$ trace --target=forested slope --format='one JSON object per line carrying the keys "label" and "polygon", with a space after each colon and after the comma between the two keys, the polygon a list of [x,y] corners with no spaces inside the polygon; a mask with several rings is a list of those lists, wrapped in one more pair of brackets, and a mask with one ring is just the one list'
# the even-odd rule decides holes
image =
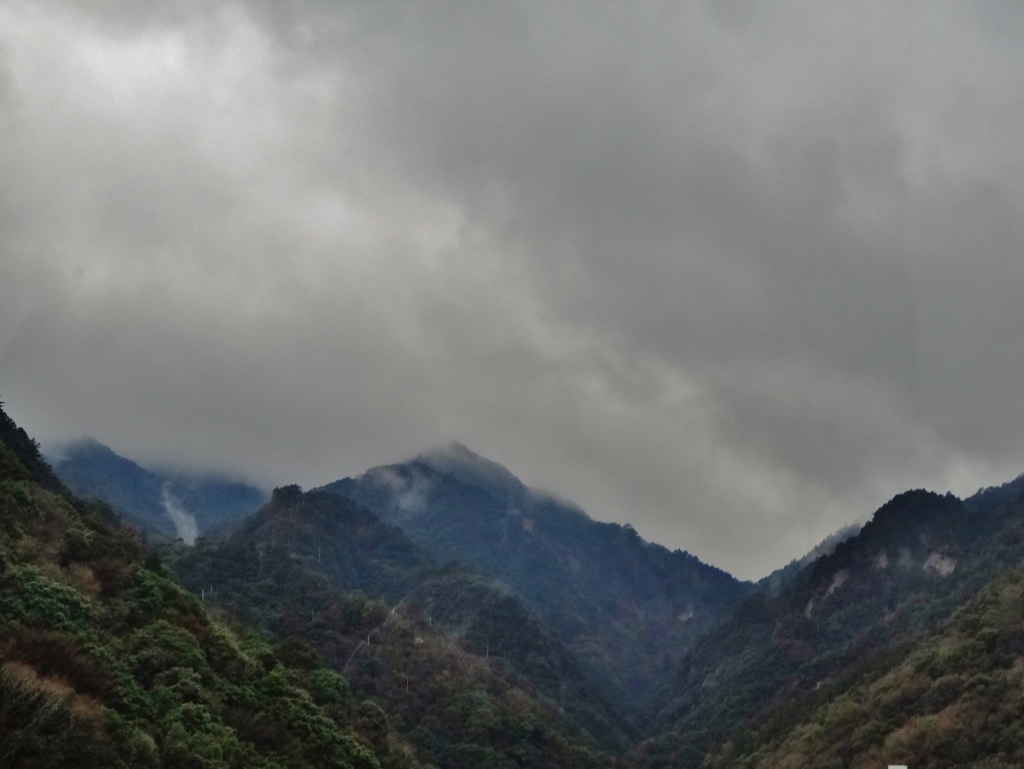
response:
{"label": "forested slope", "polygon": [[645,541],[629,526],[595,521],[577,507],[526,487],[508,470],[456,444],[404,464],[374,468],[360,476],[331,483],[322,489],[355,499],[402,528],[440,560],[455,559],[493,577],[510,587],[573,651],[590,679],[626,711],[637,712],[654,696],[684,650],[754,588],[688,554]]}
{"label": "forested slope", "polygon": [[345,679],[314,660],[299,668],[288,664],[278,647],[258,635],[217,622],[145,549],[134,533],[119,526],[109,507],[76,501],[58,482],[40,457],[36,446],[0,409],[0,765],[14,767],[238,767],[376,767],[386,751],[373,747],[370,733],[353,728],[352,704]]}
{"label": "forested slope", "polygon": [[711,769],[744,769],[784,767],[791,769],[833,769],[903,764],[922,769],[1011,768],[1024,764],[1024,571],[1017,569],[995,580],[954,614],[940,629],[913,643],[891,648],[889,652],[851,670],[844,678],[826,683],[806,701],[777,714],[758,729],[726,744],[703,764]]}
{"label": "forested slope", "polygon": [[927,767],[1009,767],[1024,764],[1024,502],[1022,478],[964,500],[917,490],[892,498],[859,532],[782,570],[754,588],[682,554],[644,542],[627,526],[597,523],[572,506],[528,489],[506,470],[459,447],[307,492],[293,486],[279,488],[259,512],[193,547],[168,542],[151,549],[104,504],[76,500],[44,462],[35,443],[0,411],[0,766],[305,767],[634,767],[638,769],[754,767],[865,767],[898,762]]}
{"label": "forested slope", "polygon": [[[301,636],[351,679],[354,689],[379,698],[396,716],[395,724],[425,753],[445,765],[473,765],[468,755],[490,755],[498,744],[517,751],[523,766],[544,765],[525,760],[532,740],[563,740],[558,731],[574,734],[582,752],[571,760],[594,763],[587,742],[622,751],[628,744],[628,728],[579,672],[571,655],[518,600],[486,578],[453,565],[439,568],[397,528],[383,523],[363,507],[336,495],[288,487],[276,490],[270,503],[223,542],[200,541],[194,548],[175,548],[173,562],[184,583],[223,609],[280,637]],[[470,700],[481,710],[470,719]]]}
{"label": "forested slope", "polygon": [[[500,767],[614,766],[562,711],[504,663],[470,654],[421,614],[402,611],[361,594],[332,589],[303,569],[285,544],[267,543],[262,557],[244,551],[238,562],[254,567],[251,595],[245,580],[239,593],[255,624],[244,624],[198,589],[198,597],[184,589],[132,530],[121,527],[109,506],[79,501],[60,485],[29,438],[0,410],[0,765],[15,767],[142,767],[232,769],[255,767]],[[260,579],[280,573],[283,592],[268,591]],[[227,579],[220,590],[230,593],[234,583]]]}
{"label": "forested slope", "polygon": [[970,510],[954,496],[915,491],[901,494],[882,507],[862,531],[804,569],[777,596],[761,593],[747,600],[720,627],[700,640],[684,659],[669,700],[650,727],[656,737],[641,745],[633,756],[645,767],[695,767],[728,740],[737,740],[812,696],[818,688],[828,686],[876,658],[884,661],[924,633],[932,631],[984,585],[1021,561],[1024,539],[1024,502],[1019,498],[1003,499],[993,506]]}

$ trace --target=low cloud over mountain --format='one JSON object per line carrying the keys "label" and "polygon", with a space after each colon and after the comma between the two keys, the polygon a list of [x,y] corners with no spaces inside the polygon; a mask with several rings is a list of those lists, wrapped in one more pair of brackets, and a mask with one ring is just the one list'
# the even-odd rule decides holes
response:
{"label": "low cloud over mountain", "polygon": [[600,520],[627,514],[641,534],[748,577],[761,577],[904,488],[923,486],[962,493],[1020,472],[1022,435],[1021,146],[1024,15],[1016,3],[970,2],[824,4],[798,1],[708,0],[704,2],[381,4],[357,2],[101,4],[59,1],[6,3],[0,14],[0,389],[17,417],[46,443],[92,433],[149,463],[221,467],[269,482],[321,483],[456,438],[517,469],[528,483],[572,497]]}

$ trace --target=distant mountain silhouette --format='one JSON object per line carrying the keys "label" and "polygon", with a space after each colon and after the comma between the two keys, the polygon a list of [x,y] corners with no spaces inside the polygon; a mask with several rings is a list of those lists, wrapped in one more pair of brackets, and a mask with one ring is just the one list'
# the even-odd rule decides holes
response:
{"label": "distant mountain silhouette", "polygon": [[[420,624],[417,634],[434,644],[447,643],[460,668],[479,668],[486,660],[525,679],[539,694],[536,699],[556,703],[564,710],[567,727],[583,729],[595,743],[617,751],[627,748],[631,734],[627,725],[584,676],[571,653],[517,597],[504,590],[490,578],[454,565],[438,567],[426,551],[411,542],[398,527],[382,522],[375,514],[344,496],[320,491],[302,492],[297,485],[275,489],[270,502],[220,541],[202,540],[194,547],[174,549],[172,561],[181,581],[198,593],[203,590],[237,617],[281,635],[289,634],[319,613],[328,617],[326,606],[347,596],[388,602],[396,625]],[[355,671],[371,658],[377,671],[388,656],[410,654],[407,632],[370,639],[375,648],[350,648],[338,658],[348,666],[342,671],[360,680]],[[453,705],[423,685],[439,660],[422,659],[423,670],[410,677],[412,682],[389,691],[371,674],[366,682],[399,709],[411,697],[433,700],[436,707]],[[334,640],[314,631],[309,637],[331,659]]]}
{"label": "distant mountain silhouette", "polygon": [[[175,542],[149,543],[124,526],[107,502],[77,499],[55,476],[32,440],[0,409],[0,767],[206,767],[224,769],[409,769],[492,767],[622,769],[597,743],[622,751],[628,738],[619,719],[588,686],[567,652],[520,602],[485,577],[450,568],[438,569],[403,533],[352,502],[331,494],[305,495],[296,487],[279,488],[271,501],[224,540],[201,538],[191,547]],[[171,575],[162,554],[187,578],[188,591]],[[404,592],[406,598],[391,604],[369,594]],[[110,452],[90,447],[105,462],[114,462]]]}
{"label": "distant mountain silhouette", "polygon": [[[759,728],[771,731],[793,723],[817,689],[841,681],[857,683],[865,666],[881,669],[913,648],[921,634],[934,630],[984,586],[1021,562],[1024,551],[1024,497],[1014,494],[1014,483],[972,498],[970,506],[955,497],[919,490],[902,493],[881,507],[859,533],[838,544],[832,552],[805,565],[774,595],[764,591],[748,598],[722,624],[703,637],[685,657],[660,713],[650,720],[648,730],[658,737],[643,747],[641,767],[696,767],[731,739],[733,745],[750,742]],[[724,766],[740,765],[734,752],[721,754]]]}
{"label": "distant mountain silhouette", "polygon": [[775,596],[809,564],[821,557],[832,553],[838,545],[856,535],[863,528],[858,524],[852,524],[843,527],[827,537],[803,556],[776,570],[757,582],[757,587]]}
{"label": "distant mountain silhouette", "polygon": [[1021,766],[1024,761],[1024,569],[1024,476],[966,499],[916,489],[893,497],[857,532],[841,531],[755,587],[693,558],[644,541],[628,526],[594,522],[578,507],[527,487],[506,469],[457,444],[309,492],[283,486],[255,513],[241,518],[237,485],[220,480],[160,476],[91,441],[74,446],[61,461],[62,476],[111,501],[137,527],[179,534],[182,515],[219,531],[188,546],[176,541],[149,543],[121,525],[109,503],[78,500],[44,461],[38,447],[0,408],[0,742],[13,765],[314,766],[407,769],[447,766],[592,767],[596,769],[748,769],[868,766],[902,763],[932,769]]}
{"label": "distant mountain silhouette", "polygon": [[905,642],[891,644],[816,685],[813,692],[787,702],[733,735],[729,741],[702,760],[701,766],[710,769],[769,769],[773,767],[883,767],[894,763],[927,769],[966,767],[1020,767],[1024,758],[1024,738],[1020,726],[1020,704],[1024,696],[1024,682],[1019,672],[1024,649],[1024,572],[1016,567],[994,579],[949,618]]}
{"label": "distant mountain silhouette", "polygon": [[342,479],[321,489],[355,499],[404,529],[439,560],[457,560],[498,579],[518,595],[572,648],[584,667],[609,698],[636,709],[648,701],[665,675],[696,637],[754,588],[686,553],[646,542],[630,526],[593,521],[579,507],[529,488],[504,467],[474,453],[461,444],[453,444],[400,464],[373,468],[357,478]]}
{"label": "distant mountain silhouette", "polygon": [[60,451],[54,467],[55,473],[66,486],[82,497],[102,499],[123,515],[128,523],[152,533],[171,538],[181,538],[190,545],[198,535],[251,514],[267,500],[268,495],[263,491],[247,484],[211,475],[172,474],[153,472],[120,455],[96,440],[87,438],[65,446]]}

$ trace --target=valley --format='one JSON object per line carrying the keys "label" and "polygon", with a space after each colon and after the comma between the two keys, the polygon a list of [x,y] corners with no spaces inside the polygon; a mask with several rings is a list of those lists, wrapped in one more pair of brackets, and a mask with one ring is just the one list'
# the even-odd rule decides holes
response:
{"label": "valley", "polygon": [[[259,755],[267,766],[316,766],[330,754],[335,766],[579,766],[663,769],[670,767],[867,766],[886,758],[932,767],[1013,765],[1024,753],[1024,736],[1013,726],[1024,689],[1023,596],[1019,568],[1024,552],[1024,501],[1015,482],[964,499],[922,491],[902,493],[878,510],[865,526],[842,531],[806,559],[755,585],[738,581],[688,554],[643,541],[630,527],[596,522],[571,504],[525,487],[508,470],[456,445],[311,490],[280,486],[255,513],[216,516],[209,499],[237,498],[216,487],[190,512],[199,528],[194,543],[172,537],[154,502],[168,482],[93,443],[103,461],[46,464],[33,441],[3,415],[3,599],[0,603],[1,683],[19,709],[0,708],[0,747],[17,757],[78,750],[97,766],[146,754],[153,765],[239,766]],[[323,731],[318,738],[273,698],[294,698]],[[94,501],[80,501],[63,484],[93,490]]]}
{"label": "valley", "polygon": [[0,0],[0,769],[1024,769],[1024,98],[1024,3],[1002,1],[602,0],[330,0]]}

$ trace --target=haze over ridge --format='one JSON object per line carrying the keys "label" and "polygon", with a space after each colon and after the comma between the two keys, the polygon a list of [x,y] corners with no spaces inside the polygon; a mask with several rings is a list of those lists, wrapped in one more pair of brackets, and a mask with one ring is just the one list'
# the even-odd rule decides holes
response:
{"label": "haze over ridge", "polygon": [[89,433],[138,460],[226,470],[273,482],[318,485],[456,439],[508,467],[527,484],[570,498],[597,519],[631,522],[644,538],[684,549],[741,577],[760,577],[908,487],[966,493],[1016,476],[1024,465],[1022,379],[1021,231],[1022,12],[1012,3],[856,3],[833,8],[807,2],[603,3],[377,6],[306,1],[295,3],[165,3],[145,10],[128,3],[14,2],[0,8],[0,393],[17,420],[46,443]]}

